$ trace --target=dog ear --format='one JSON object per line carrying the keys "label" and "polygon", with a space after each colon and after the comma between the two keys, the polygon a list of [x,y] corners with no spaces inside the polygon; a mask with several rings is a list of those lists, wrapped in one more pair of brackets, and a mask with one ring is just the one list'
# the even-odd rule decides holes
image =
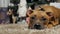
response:
{"label": "dog ear", "polygon": [[51,12],[47,12],[45,13],[49,16],[53,16],[53,13]]}
{"label": "dog ear", "polygon": [[32,14],[33,12],[33,10],[29,10],[29,14]]}
{"label": "dog ear", "polygon": [[31,7],[28,8],[28,12],[29,14],[33,13],[33,11]]}
{"label": "dog ear", "polygon": [[39,7],[41,11],[45,11],[44,8],[43,8],[39,6]]}
{"label": "dog ear", "polygon": [[28,17],[33,13],[33,10],[28,10],[26,14],[27,18]]}

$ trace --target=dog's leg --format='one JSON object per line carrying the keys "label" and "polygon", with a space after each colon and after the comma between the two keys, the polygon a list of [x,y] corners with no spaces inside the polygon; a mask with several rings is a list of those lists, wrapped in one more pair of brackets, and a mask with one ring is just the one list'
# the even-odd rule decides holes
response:
{"label": "dog's leg", "polygon": [[14,25],[16,21],[16,19],[17,17],[12,16],[13,22]]}

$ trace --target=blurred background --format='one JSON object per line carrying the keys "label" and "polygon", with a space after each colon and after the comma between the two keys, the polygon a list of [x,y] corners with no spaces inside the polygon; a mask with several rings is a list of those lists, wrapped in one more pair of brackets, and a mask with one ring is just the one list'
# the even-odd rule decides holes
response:
{"label": "blurred background", "polygon": [[[47,4],[50,5],[50,3],[59,3],[60,2],[60,0],[23,0],[23,1],[22,0],[0,0],[0,24],[3,23],[5,24],[5,23],[12,23],[15,22],[15,23],[20,23],[20,21],[25,20],[25,17],[26,17],[26,10],[27,10],[27,8],[31,7],[34,10],[34,9],[36,5],[42,5],[42,4]],[[7,12],[10,10],[11,10],[11,12],[13,12],[13,14],[10,15],[7,15]],[[24,10],[23,9],[24,8]],[[12,18],[12,17],[14,17]],[[13,19],[13,18],[15,18]]]}

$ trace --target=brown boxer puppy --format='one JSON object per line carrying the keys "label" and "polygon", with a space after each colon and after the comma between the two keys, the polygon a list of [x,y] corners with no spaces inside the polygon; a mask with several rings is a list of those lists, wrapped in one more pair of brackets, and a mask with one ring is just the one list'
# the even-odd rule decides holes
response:
{"label": "brown boxer puppy", "polygon": [[44,6],[40,9],[30,10],[33,11],[29,16],[30,20],[29,18],[29,25],[28,23],[29,28],[34,29],[42,29],[47,28],[51,28],[59,24],[60,16],[59,17],[60,11],[59,13],[60,10],[59,9],[52,6]]}

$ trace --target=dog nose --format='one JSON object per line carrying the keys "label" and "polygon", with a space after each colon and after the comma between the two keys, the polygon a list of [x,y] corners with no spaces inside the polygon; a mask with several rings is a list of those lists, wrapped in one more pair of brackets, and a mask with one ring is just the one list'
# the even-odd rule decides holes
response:
{"label": "dog nose", "polygon": [[42,29],[41,25],[37,24],[35,24],[34,27],[34,29]]}

